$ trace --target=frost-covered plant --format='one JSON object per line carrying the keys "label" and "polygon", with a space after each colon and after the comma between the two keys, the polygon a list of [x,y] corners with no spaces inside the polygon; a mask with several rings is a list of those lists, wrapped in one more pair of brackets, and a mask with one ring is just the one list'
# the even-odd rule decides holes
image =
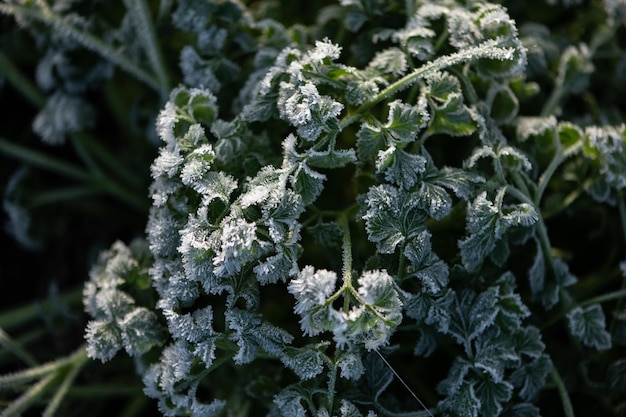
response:
{"label": "frost-covered plant", "polygon": [[[575,412],[564,378],[605,392],[609,408],[619,409],[619,394],[624,392],[624,362],[616,349],[625,343],[623,300],[626,271],[623,253],[595,265],[589,278],[576,275],[580,265],[555,243],[555,231],[578,212],[594,209],[622,220],[615,248],[623,252],[626,234],[626,129],[618,117],[595,118],[568,107],[567,98],[584,95],[595,69],[593,60],[623,25],[615,15],[605,18],[602,29],[590,43],[565,44],[541,25],[519,26],[503,5],[480,1],[389,1],[344,0],[321,9],[314,26],[288,26],[233,1],[180,1],[176,4],[170,18],[188,42],[179,51],[181,79],[155,120],[161,147],[151,166],[151,207],[144,238],[127,245],[119,241],[101,255],[84,288],[84,306],[91,319],[85,329],[88,357],[106,362],[123,350],[134,359],[147,396],[156,400],[162,415],[222,416],[230,415],[374,417],[387,416],[516,417],[546,415],[555,407],[544,400],[553,386],[568,417]],[[581,299],[579,287],[593,284],[596,274],[604,276],[601,295]],[[564,359],[581,362],[576,374]],[[608,302],[616,311],[607,327]],[[622,7],[605,1],[606,11]]]}

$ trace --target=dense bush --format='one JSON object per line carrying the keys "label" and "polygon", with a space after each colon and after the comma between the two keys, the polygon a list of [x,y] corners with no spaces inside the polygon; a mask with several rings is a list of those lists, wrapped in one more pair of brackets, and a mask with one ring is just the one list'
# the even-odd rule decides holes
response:
{"label": "dense bush", "polygon": [[[530,2],[342,0],[338,2],[134,1],[125,2],[8,0],[0,4],[3,28],[0,55],[4,120],[0,132],[7,249],[3,251],[1,337],[0,405],[4,417],[38,412],[44,415],[342,416],[478,416],[625,415],[626,382],[626,126],[624,122],[626,67],[626,4],[622,1],[534,1]],[[110,398],[125,398],[124,406],[111,405]]]}

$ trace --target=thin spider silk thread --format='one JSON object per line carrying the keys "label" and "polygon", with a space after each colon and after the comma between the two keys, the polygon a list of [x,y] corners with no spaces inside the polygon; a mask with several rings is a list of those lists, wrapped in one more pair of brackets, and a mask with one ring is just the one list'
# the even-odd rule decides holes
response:
{"label": "thin spider silk thread", "polygon": [[382,354],[378,350],[374,350],[378,355],[389,368],[395,376],[402,384],[411,394],[418,402],[424,409],[430,417],[435,417],[430,411],[420,399],[406,383],[402,378],[395,370]]}

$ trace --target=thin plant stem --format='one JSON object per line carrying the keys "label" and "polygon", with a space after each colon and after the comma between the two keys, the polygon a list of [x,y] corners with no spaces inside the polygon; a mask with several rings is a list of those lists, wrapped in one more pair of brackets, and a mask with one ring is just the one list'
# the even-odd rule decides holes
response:
{"label": "thin plant stem", "polygon": [[[51,305],[53,301],[48,300],[44,300],[37,303],[29,302],[22,306],[13,308],[0,314],[0,328],[7,330],[19,327],[30,321],[37,319],[42,316],[42,310]],[[71,305],[80,303],[82,296],[82,285],[70,291],[64,293],[59,296],[55,303],[60,301]]]}
{"label": "thin plant stem", "polygon": [[12,143],[6,139],[0,138],[0,151],[20,160],[65,176],[96,187],[96,188],[111,194],[132,207],[143,212],[148,208],[148,199],[136,194],[122,187],[108,178],[103,176],[95,176],[91,173],[69,163],[43,154]]}
{"label": "thin plant stem", "polygon": [[70,368],[66,374],[61,384],[50,401],[48,403],[41,417],[52,417],[55,413],[83,366],[88,360],[86,349],[81,348],[71,356],[69,361],[70,365]]}
{"label": "thin plant stem", "polygon": [[436,72],[457,64],[477,60],[483,58],[496,58],[499,52],[502,57],[510,55],[512,60],[512,50],[509,48],[503,48],[499,46],[497,41],[487,41],[482,44],[445,56],[438,58],[423,65],[404,77],[390,85],[378,94],[373,100],[362,105],[357,111],[357,113],[363,113],[380,102],[394,95],[398,92],[410,86],[416,81]]}
{"label": "thin plant stem", "polygon": [[26,350],[18,343],[14,340],[0,327],[0,345],[10,352],[14,355],[21,359],[23,362],[29,366],[34,367],[38,365],[37,360]]}
{"label": "thin plant stem", "polygon": [[564,411],[566,417],[575,417],[572,404],[566,387],[556,367],[554,365],[550,372],[553,381],[559,393],[563,407]]}
{"label": "thin plant stem", "polygon": [[16,417],[21,415],[23,411],[27,409],[49,390],[55,383],[59,375],[51,374],[43,378],[36,384],[32,386],[18,398],[11,402],[7,408],[3,410],[2,417]]}
{"label": "thin plant stem", "polygon": [[55,158],[26,148],[15,144],[3,138],[0,138],[0,151],[22,161],[26,162],[39,167],[62,175],[79,181],[86,182],[90,181],[92,177],[88,172],[67,162]]}
{"label": "thin plant stem", "polygon": [[14,64],[0,51],[0,71],[15,88],[37,108],[41,108],[45,105],[46,99],[44,95],[39,91],[31,81],[22,74],[15,64]]}
{"label": "thin plant stem", "polygon": [[166,99],[170,90],[169,79],[156,33],[148,5],[145,0],[125,0],[124,2],[127,8],[130,12],[136,28],[136,32],[142,44],[153,70],[156,75],[159,82],[162,99]]}

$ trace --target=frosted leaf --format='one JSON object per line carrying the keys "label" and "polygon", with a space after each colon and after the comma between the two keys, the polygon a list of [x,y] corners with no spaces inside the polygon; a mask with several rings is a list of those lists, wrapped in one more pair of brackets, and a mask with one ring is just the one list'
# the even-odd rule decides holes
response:
{"label": "frosted leaf", "polygon": [[298,269],[297,260],[299,252],[294,246],[286,246],[280,245],[277,250],[276,254],[268,257],[264,260],[256,265],[253,270],[259,283],[263,285],[270,283],[275,283],[279,281],[283,281],[298,274]]}
{"label": "frosted leaf", "polygon": [[200,179],[193,182],[192,187],[195,191],[202,195],[202,205],[207,206],[216,199],[220,200],[225,203],[229,203],[231,194],[237,189],[238,185],[237,181],[231,176],[220,171],[218,172],[208,172]]}
{"label": "frosted leaf", "polygon": [[283,351],[293,338],[289,333],[277,327],[265,322],[260,314],[234,308],[226,311],[226,320],[229,328],[234,331],[230,334],[230,339],[234,341],[239,347],[237,354],[233,357],[233,361],[238,365],[249,363],[255,359],[259,348],[271,355],[280,357]]}
{"label": "frosted leaf", "polygon": [[137,308],[124,316],[119,325],[122,330],[122,342],[125,350],[131,357],[145,353],[154,346],[161,343],[164,335],[161,327],[158,322],[157,316],[151,311],[145,308]]}
{"label": "frosted leaf", "polygon": [[218,93],[221,88],[221,83],[216,76],[213,70],[214,66],[211,61],[202,59],[192,46],[187,45],[181,50],[180,57],[179,66],[183,75],[185,84],[189,86],[201,86],[206,87]]}
{"label": "frosted leaf", "polygon": [[423,100],[419,100],[417,105],[411,105],[403,103],[399,99],[389,103],[389,110],[387,123],[384,125],[372,125],[368,123],[363,124],[357,134],[357,151],[361,159],[369,159],[378,155],[380,151],[386,151],[389,146],[404,148],[407,144],[415,141],[420,130],[425,127],[429,119],[429,115],[426,108],[426,102]]}
{"label": "frosted leaf", "polygon": [[283,390],[278,394],[274,396],[273,402],[278,408],[281,414],[280,415],[284,417],[308,417],[309,415],[302,404],[305,399],[303,395],[295,389],[288,388]]}
{"label": "frosted leaf", "polygon": [[334,44],[327,38],[323,40],[315,42],[315,47],[307,53],[307,61],[314,63],[321,64],[328,60],[332,61],[338,59],[341,53],[342,48],[338,45]]}
{"label": "frosted leaf", "polygon": [[230,276],[240,271],[243,265],[259,257],[263,252],[261,245],[256,236],[256,224],[247,222],[244,219],[236,218],[222,223],[221,227],[220,242],[213,260],[215,274],[219,276]]}
{"label": "frosted leaf", "polygon": [[320,270],[316,271],[312,266],[306,266],[300,273],[297,279],[292,279],[288,286],[288,290],[296,299],[296,304],[293,310],[301,316],[300,324],[304,334],[310,336],[318,334],[326,329],[328,318],[327,308],[325,305],[327,299],[335,290],[337,275],[334,271]]}
{"label": "frosted leaf", "polygon": [[382,253],[393,253],[397,245],[409,240],[421,233],[425,226],[426,215],[419,205],[419,200],[415,195],[403,192],[394,187],[387,185],[381,185],[370,188],[365,199],[367,209],[362,217],[365,221],[369,240],[376,243],[378,251]]}
{"label": "frosted leaf", "polygon": [[378,270],[376,271],[366,271],[357,280],[359,285],[358,292],[366,303],[372,306],[380,312],[384,314],[388,314],[394,316],[398,313],[401,303],[393,284],[394,284],[393,278],[385,271]]}
{"label": "frosted leaf", "polygon": [[469,343],[477,337],[493,324],[498,313],[496,306],[498,300],[492,291],[483,292],[478,294],[468,289],[464,289],[458,292],[455,301],[452,306],[449,333],[454,336],[458,343],[468,349]]}
{"label": "frosted leaf", "polygon": [[38,113],[33,122],[33,129],[41,138],[46,143],[50,145],[59,145],[64,143],[67,135],[81,131],[92,127],[95,122],[95,113],[93,107],[78,96],[69,95],[61,92],[57,92],[50,97],[47,101],[44,108]]}
{"label": "frosted leaf", "polygon": [[381,72],[391,74],[397,77],[402,75],[408,70],[408,64],[406,56],[404,52],[398,48],[390,48],[377,53],[367,66]]}
{"label": "frosted leaf", "polygon": [[436,295],[432,296],[425,292],[420,292],[416,294],[407,293],[403,298],[406,315],[416,320],[420,323],[422,322],[428,325],[435,326],[439,332],[447,333],[450,322],[450,311],[455,299],[454,293],[451,288]]}
{"label": "frosted leaf", "polygon": [[[252,205],[263,203],[267,201],[279,201],[285,191],[287,176],[284,170],[277,169],[272,166],[266,166],[259,171],[256,176],[247,182],[245,192],[240,196],[240,201],[243,208],[246,208]],[[294,135],[289,137],[295,140]]]}
{"label": "frosted leaf", "polygon": [[475,385],[465,382],[453,393],[442,391],[445,396],[444,400],[440,401],[438,405],[440,409],[453,415],[460,417],[478,417],[481,409],[481,403],[476,394],[474,386]]}
{"label": "frosted leaf", "polygon": [[460,83],[458,78],[445,72],[434,72],[426,77],[427,86],[423,91],[423,95],[428,101],[432,114],[428,129],[433,133],[442,133],[457,136],[465,136],[470,134],[476,130],[476,124],[469,108],[465,105]]}
{"label": "frosted leaf", "polygon": [[584,308],[577,307],[570,311],[567,316],[570,333],[580,339],[585,346],[593,347],[599,350],[609,349],[612,344],[611,339],[611,335],[606,329],[606,322],[604,312],[599,304],[594,304]]}
{"label": "frosted leaf", "polygon": [[22,201],[22,193],[20,185],[27,177],[29,169],[23,166],[13,173],[8,180],[4,190],[4,194],[2,200],[3,209],[8,219],[4,226],[5,232],[11,236],[17,242],[24,247],[28,249],[35,250],[41,248],[41,242],[29,234],[29,230],[31,225],[31,218],[29,213]]}
{"label": "frosted leaf", "polygon": [[159,155],[153,162],[151,166],[151,173],[153,178],[155,179],[162,176],[172,178],[177,175],[184,159],[180,154],[164,147],[159,150]]}
{"label": "frosted leaf", "polygon": [[333,330],[336,343],[340,347],[351,344],[362,345],[368,350],[374,350],[387,343],[393,332],[402,320],[402,304],[394,285],[393,278],[385,271],[366,271],[358,279],[358,292],[364,304],[353,307],[348,313],[344,325]]}
{"label": "frosted leaf", "polygon": [[480,403],[481,416],[488,417],[497,417],[501,414],[503,407],[511,398],[513,389],[512,385],[506,381],[495,381],[491,379],[484,379],[477,382],[474,387],[476,396]]}
{"label": "frosted leaf", "polygon": [[308,149],[305,156],[308,164],[310,166],[321,168],[327,168],[331,169],[343,167],[350,163],[357,161],[354,149],[338,149],[330,148],[324,151],[319,151],[312,149]]}
{"label": "frosted leaf", "polygon": [[282,243],[293,244],[299,240],[301,226],[298,222],[299,217],[304,211],[304,207],[301,196],[290,190],[285,190],[284,195],[278,200],[268,202],[262,209],[262,223],[268,227],[268,231],[275,244]]}
{"label": "frosted leaf", "polygon": [[529,363],[525,363],[511,374],[510,381],[517,388],[519,388],[519,394],[521,398],[527,401],[533,401],[539,392],[544,388],[547,376],[553,367],[553,363],[547,355],[541,355]]}
{"label": "frosted leaf", "polygon": [[324,370],[324,362],[320,351],[311,347],[298,348],[292,347],[286,347],[282,352],[280,356],[281,362],[295,372],[301,380],[305,380],[314,378]]}
{"label": "frosted leaf", "polygon": [[340,417],[363,417],[363,416],[356,406],[352,403],[347,400],[343,399],[342,398],[339,411],[340,413]]}
{"label": "frosted leaf", "polygon": [[[222,50],[225,44],[228,34],[226,30],[217,26],[213,25],[199,32],[198,37],[198,46],[201,52],[213,55],[217,53]],[[198,85],[197,83],[192,85]]]}
{"label": "frosted leaf", "polygon": [[[193,187],[196,182],[200,181],[204,178],[211,167],[215,154],[211,145],[205,144],[193,150],[185,159],[184,165],[181,171],[181,180],[184,185]],[[196,127],[200,125],[192,125]]]}
{"label": "frosted leaf", "polygon": [[[411,16],[404,28],[399,30],[393,34],[393,40],[398,43],[410,53],[418,59],[424,61],[430,59],[434,53],[434,47],[432,39],[435,37],[435,33],[430,26],[428,19],[435,19],[439,17],[427,12],[429,5],[422,5],[415,14]],[[446,10],[443,7],[441,9]]]}
{"label": "frosted leaf", "polygon": [[87,356],[93,359],[98,359],[105,362],[113,358],[122,347],[122,341],[121,332],[118,326],[114,322],[100,321],[93,320],[88,322],[85,331],[85,338],[87,342]]}
{"label": "frosted leaf", "polygon": [[342,353],[337,361],[336,365],[340,370],[340,376],[348,380],[357,381],[364,374],[365,370],[364,366],[361,359],[361,356],[355,352],[349,352]]}
{"label": "frosted leaf", "polygon": [[547,117],[520,117],[517,119],[516,132],[516,137],[521,141],[526,141],[531,137],[540,136],[551,133],[557,126],[557,119],[553,116],[549,116]]}
{"label": "frosted leaf", "polygon": [[343,109],[343,105],[327,96],[320,95],[316,86],[311,82],[307,82],[297,85],[284,82],[280,85],[279,97],[277,103],[281,117],[289,121],[291,125],[298,128],[298,132],[301,137],[308,141],[314,141],[324,131],[335,130],[332,123],[337,124],[336,119]]}
{"label": "frosted leaf", "polygon": [[432,235],[426,229],[406,244],[403,255],[411,262],[412,266],[409,277],[415,276],[422,284],[425,291],[432,295],[437,295],[447,286],[449,273],[448,265],[443,261],[433,252],[430,239]]}
{"label": "frosted leaf", "polygon": [[626,128],[623,124],[618,126],[607,126],[601,127],[593,126],[585,129],[586,152],[591,158],[596,159],[599,171],[603,178],[610,187],[616,190],[626,189]]}
{"label": "frosted leaf", "polygon": [[590,76],[595,69],[592,61],[591,52],[586,44],[582,43],[577,46],[573,45],[569,45],[564,51],[560,58],[558,75],[556,81],[557,85],[562,85],[569,93],[576,94],[582,92],[588,85]]}
{"label": "frosted leaf", "polygon": [[167,392],[174,392],[176,383],[185,379],[189,374],[192,364],[194,360],[194,356],[190,349],[190,345],[186,342],[182,341],[178,341],[166,346],[161,355],[160,366],[161,371],[159,384],[160,388]]}
{"label": "frosted leaf", "polygon": [[538,215],[533,207],[525,203],[518,204],[510,207],[504,207],[502,202],[506,188],[500,188],[493,203],[487,199],[486,191],[482,193],[468,206],[466,231],[468,235],[464,240],[459,241],[459,246],[464,265],[470,271],[475,271],[482,262],[494,249],[497,243],[511,226],[530,226],[537,221]]}
{"label": "frosted leaf", "polygon": [[377,172],[384,172],[385,178],[387,182],[395,184],[409,190],[415,185],[419,176],[424,170],[427,162],[423,156],[409,153],[395,147],[390,147],[385,151],[379,151],[378,158],[376,162]]}

